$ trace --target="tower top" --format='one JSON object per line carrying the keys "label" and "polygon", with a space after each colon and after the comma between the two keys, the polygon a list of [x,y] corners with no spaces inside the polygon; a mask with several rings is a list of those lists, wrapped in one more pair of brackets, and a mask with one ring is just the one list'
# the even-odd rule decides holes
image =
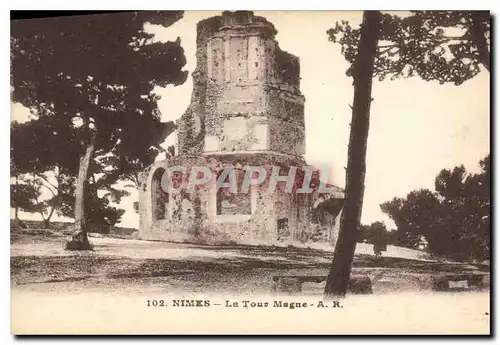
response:
{"label": "tower top", "polygon": [[296,157],[304,156],[305,149],[304,98],[300,91],[300,65],[298,57],[282,50],[275,38],[277,31],[272,23],[250,11],[224,12],[220,15],[208,18],[199,22],[197,28],[196,68],[193,74],[193,89],[192,100],[188,109],[179,123],[179,153],[192,155],[209,154],[228,154],[254,152],[265,152]]}
{"label": "tower top", "polygon": [[277,31],[272,23],[268,22],[264,17],[256,16],[254,15],[253,11],[224,11],[221,16],[216,16],[200,21],[197,26],[198,40],[203,40],[218,33],[219,35],[250,34],[258,34],[272,38],[277,34]]}

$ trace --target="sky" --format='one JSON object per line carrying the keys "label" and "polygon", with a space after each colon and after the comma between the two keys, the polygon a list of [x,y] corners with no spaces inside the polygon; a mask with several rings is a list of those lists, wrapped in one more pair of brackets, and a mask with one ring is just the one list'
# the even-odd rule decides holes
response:
{"label": "sky", "polygon": [[[469,172],[479,171],[478,162],[489,153],[490,143],[490,74],[482,71],[478,76],[459,86],[423,81],[417,77],[382,81],[374,80],[367,157],[367,167],[362,218],[362,223],[384,221],[389,228],[394,227],[393,222],[381,212],[379,205],[395,197],[403,197],[412,190],[422,188],[434,189],[434,179],[440,170],[463,164]],[[331,172],[330,180],[339,186],[344,186],[351,116],[351,108],[353,94],[352,79],[344,74],[349,65],[341,54],[339,45],[328,41],[326,31],[335,26],[335,21],[348,20],[354,25],[361,22],[361,12],[316,11],[312,12],[293,11],[289,12],[255,11],[256,15],[263,16],[273,23],[278,32],[276,38],[281,48],[299,57],[301,72],[301,90],[305,97],[306,159],[308,163],[323,166],[328,166]],[[148,24],[146,30],[155,34],[155,40],[162,41],[174,40],[180,36],[187,60],[186,70],[191,73],[196,65],[196,25],[200,20],[222,13],[205,11],[187,11],[183,18],[168,28]],[[156,89],[160,96],[159,107],[164,121],[177,120],[189,105],[192,88],[191,75],[182,86]],[[124,198],[120,206],[126,210],[121,226],[138,227],[138,216],[131,205],[137,198],[137,192],[132,191],[131,197]],[[25,117],[28,110],[17,104],[12,106],[12,118]],[[165,147],[173,142],[174,135],[166,139]]]}

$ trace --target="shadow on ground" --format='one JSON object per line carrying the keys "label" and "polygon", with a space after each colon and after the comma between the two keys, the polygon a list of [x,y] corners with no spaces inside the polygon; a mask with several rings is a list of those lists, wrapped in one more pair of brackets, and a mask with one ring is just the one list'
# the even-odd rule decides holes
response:
{"label": "shadow on ground", "polygon": [[[29,287],[37,291],[48,289],[53,291],[87,289],[92,288],[117,290],[128,287],[140,291],[156,286],[159,291],[175,289],[182,291],[248,292],[268,292],[273,275],[327,275],[333,253],[311,248],[252,246],[237,245],[231,246],[206,246],[200,245],[133,241],[125,242],[95,241],[95,251],[87,252],[70,252],[61,250],[62,236],[34,235],[18,235],[10,240],[14,242],[11,258],[11,280],[13,287]],[[403,286],[416,276],[444,273],[488,272],[490,268],[483,266],[443,262],[434,262],[400,258],[386,257],[376,258],[370,255],[356,255],[353,265],[353,273],[368,274],[375,283],[386,281],[386,285]],[[154,250],[153,259],[145,255]],[[394,286],[386,288],[394,290]]]}

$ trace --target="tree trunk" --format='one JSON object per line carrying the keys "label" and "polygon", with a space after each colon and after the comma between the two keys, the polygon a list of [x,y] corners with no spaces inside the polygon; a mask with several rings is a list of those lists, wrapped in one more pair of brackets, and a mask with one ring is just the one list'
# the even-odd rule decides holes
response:
{"label": "tree trunk", "polygon": [[363,20],[361,27],[358,54],[354,63],[354,92],[350,138],[348,150],[348,159],[346,173],[346,184],[344,208],[342,212],[339,235],[335,248],[334,256],[325,288],[324,298],[329,299],[336,297],[344,297],[347,291],[353,258],[356,245],[357,234],[359,227],[363,200],[366,165],[366,156],[371,98],[373,67],[381,26],[381,13],[377,11],[364,11]]}
{"label": "tree trunk", "polygon": [[[18,212],[19,214],[19,208],[16,201],[15,210],[15,220],[18,221],[19,221]],[[19,188],[18,177],[16,174],[15,179],[15,189],[17,194],[19,192]]]}
{"label": "tree trunk", "polygon": [[18,215],[19,208],[17,205],[15,208],[15,219],[14,224],[22,229],[26,229],[27,227],[25,223],[20,219]]}
{"label": "tree trunk", "polygon": [[[53,206],[47,218],[43,220],[44,224],[44,228],[46,229],[50,229],[51,227],[51,218],[54,212],[55,208],[55,206]],[[43,215],[42,216],[43,218]]]}
{"label": "tree trunk", "polygon": [[93,134],[84,154],[80,159],[77,179],[75,191],[75,221],[74,226],[75,234],[71,240],[65,247],[69,250],[90,250],[91,248],[87,234],[87,227],[85,215],[85,198],[89,167],[95,150],[95,134]]}
{"label": "tree trunk", "polygon": [[[24,229],[28,228],[27,227],[21,219],[20,221],[19,214],[19,208],[16,203],[15,208],[15,224],[21,228]],[[18,177],[16,174],[15,179],[16,189],[18,189],[19,188]]]}

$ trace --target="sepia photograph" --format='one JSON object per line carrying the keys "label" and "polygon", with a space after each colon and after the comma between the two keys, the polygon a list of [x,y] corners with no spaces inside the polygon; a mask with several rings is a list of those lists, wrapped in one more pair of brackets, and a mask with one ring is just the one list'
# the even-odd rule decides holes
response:
{"label": "sepia photograph", "polygon": [[10,231],[11,331],[13,335],[70,334],[137,334],[184,335],[194,334],[355,335],[491,335],[490,257],[491,251],[490,95],[491,15],[489,11],[251,11],[145,11],[101,12],[10,12]]}

